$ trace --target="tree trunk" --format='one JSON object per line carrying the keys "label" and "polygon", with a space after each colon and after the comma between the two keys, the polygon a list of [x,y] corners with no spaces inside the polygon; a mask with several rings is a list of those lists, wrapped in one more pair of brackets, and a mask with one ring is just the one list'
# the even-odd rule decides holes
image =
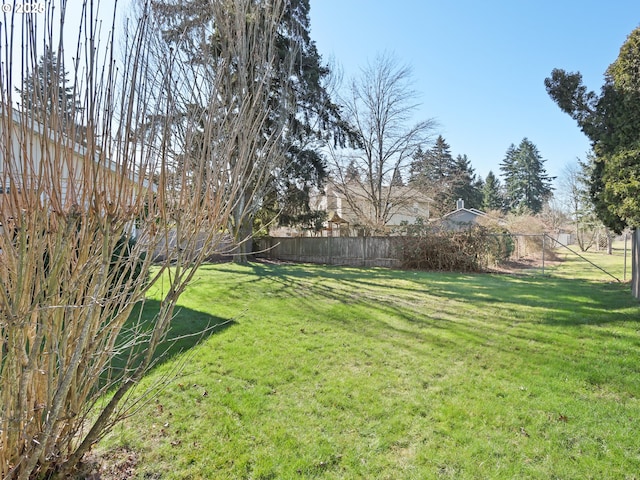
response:
{"label": "tree trunk", "polygon": [[576,220],[576,240],[580,249],[581,253],[585,251],[584,244],[584,239],[582,234],[581,233],[580,223]]}
{"label": "tree trunk", "polygon": [[254,214],[248,206],[252,200],[246,192],[238,202],[234,209],[233,218],[233,222],[230,229],[232,234],[235,245],[233,252],[234,263],[246,264],[252,251],[253,245],[252,239]]}
{"label": "tree trunk", "polygon": [[253,231],[253,215],[248,215],[241,219],[240,223],[236,228],[235,237],[237,245],[234,251],[234,263],[247,264],[252,253],[253,245],[252,237]]}

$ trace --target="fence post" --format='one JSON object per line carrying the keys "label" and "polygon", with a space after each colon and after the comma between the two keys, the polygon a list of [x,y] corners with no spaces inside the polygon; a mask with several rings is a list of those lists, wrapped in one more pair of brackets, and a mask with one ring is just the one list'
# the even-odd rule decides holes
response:
{"label": "fence post", "polygon": [[627,270],[627,255],[628,237],[628,233],[625,232],[624,241],[624,255],[623,276],[623,281],[626,282]]}
{"label": "fence post", "polygon": [[545,253],[546,241],[545,243],[546,237],[546,233],[543,233],[542,244],[542,275],[544,275],[545,267]]}
{"label": "fence post", "polygon": [[633,296],[640,299],[640,229],[633,229],[632,236],[631,248],[632,252],[632,280],[631,284],[632,292]]}
{"label": "fence post", "polygon": [[363,267],[366,267],[366,236],[363,236],[362,249],[362,255],[363,263]]}

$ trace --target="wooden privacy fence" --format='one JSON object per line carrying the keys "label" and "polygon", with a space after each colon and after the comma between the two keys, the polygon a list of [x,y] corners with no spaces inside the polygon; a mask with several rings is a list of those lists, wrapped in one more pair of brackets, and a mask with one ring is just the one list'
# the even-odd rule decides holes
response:
{"label": "wooden privacy fence", "polygon": [[262,252],[260,256],[270,259],[300,263],[311,263],[337,265],[396,268],[401,265],[400,253],[397,247],[399,239],[392,237],[296,237],[292,238],[266,238],[259,241]]}
{"label": "wooden privacy fence", "polygon": [[[268,237],[259,241],[260,256],[270,259],[300,263],[311,263],[336,265],[397,268],[402,266],[400,242],[400,237],[312,237],[272,238]],[[632,235],[632,278],[631,287],[632,293],[636,298],[640,298],[640,229],[635,229]],[[556,239],[548,238],[551,243],[559,243]],[[542,234],[544,251],[544,240],[547,236]]]}

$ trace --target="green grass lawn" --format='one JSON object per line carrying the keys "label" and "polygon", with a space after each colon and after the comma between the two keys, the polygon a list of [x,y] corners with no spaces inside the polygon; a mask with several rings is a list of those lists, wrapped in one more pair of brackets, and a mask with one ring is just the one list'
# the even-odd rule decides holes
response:
{"label": "green grass lawn", "polygon": [[234,320],[182,354],[164,360],[144,381],[151,384],[183,363],[183,369],[152,402],[114,431],[100,449],[135,452],[137,478],[191,479],[365,479],[514,478],[565,479],[640,478],[640,307],[625,285],[585,268],[583,278],[574,278],[584,265],[570,255],[547,276],[468,275],[297,265],[252,264],[246,267],[227,264],[202,267],[197,280],[182,298],[183,312],[175,319],[177,336],[220,321]]}

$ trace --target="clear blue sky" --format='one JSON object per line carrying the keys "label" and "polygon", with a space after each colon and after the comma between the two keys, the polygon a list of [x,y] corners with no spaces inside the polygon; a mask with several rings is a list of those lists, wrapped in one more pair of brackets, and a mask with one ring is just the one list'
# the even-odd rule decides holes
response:
{"label": "clear blue sky", "polygon": [[324,60],[332,59],[342,67],[346,80],[356,74],[379,53],[392,53],[401,63],[412,67],[415,90],[420,94],[419,119],[432,118],[439,123],[438,131],[451,147],[453,155],[466,154],[477,172],[484,178],[490,169],[499,175],[499,166],[509,145],[518,143],[526,136],[539,148],[549,175],[560,175],[565,165],[585,156],[590,144],[572,119],[558,108],[545,92],[544,81],[554,68],[581,72],[588,88],[599,93],[605,70],[616,58],[628,34],[640,24],[640,2],[633,0],[596,1],[592,0],[379,0],[311,0],[311,34]]}

